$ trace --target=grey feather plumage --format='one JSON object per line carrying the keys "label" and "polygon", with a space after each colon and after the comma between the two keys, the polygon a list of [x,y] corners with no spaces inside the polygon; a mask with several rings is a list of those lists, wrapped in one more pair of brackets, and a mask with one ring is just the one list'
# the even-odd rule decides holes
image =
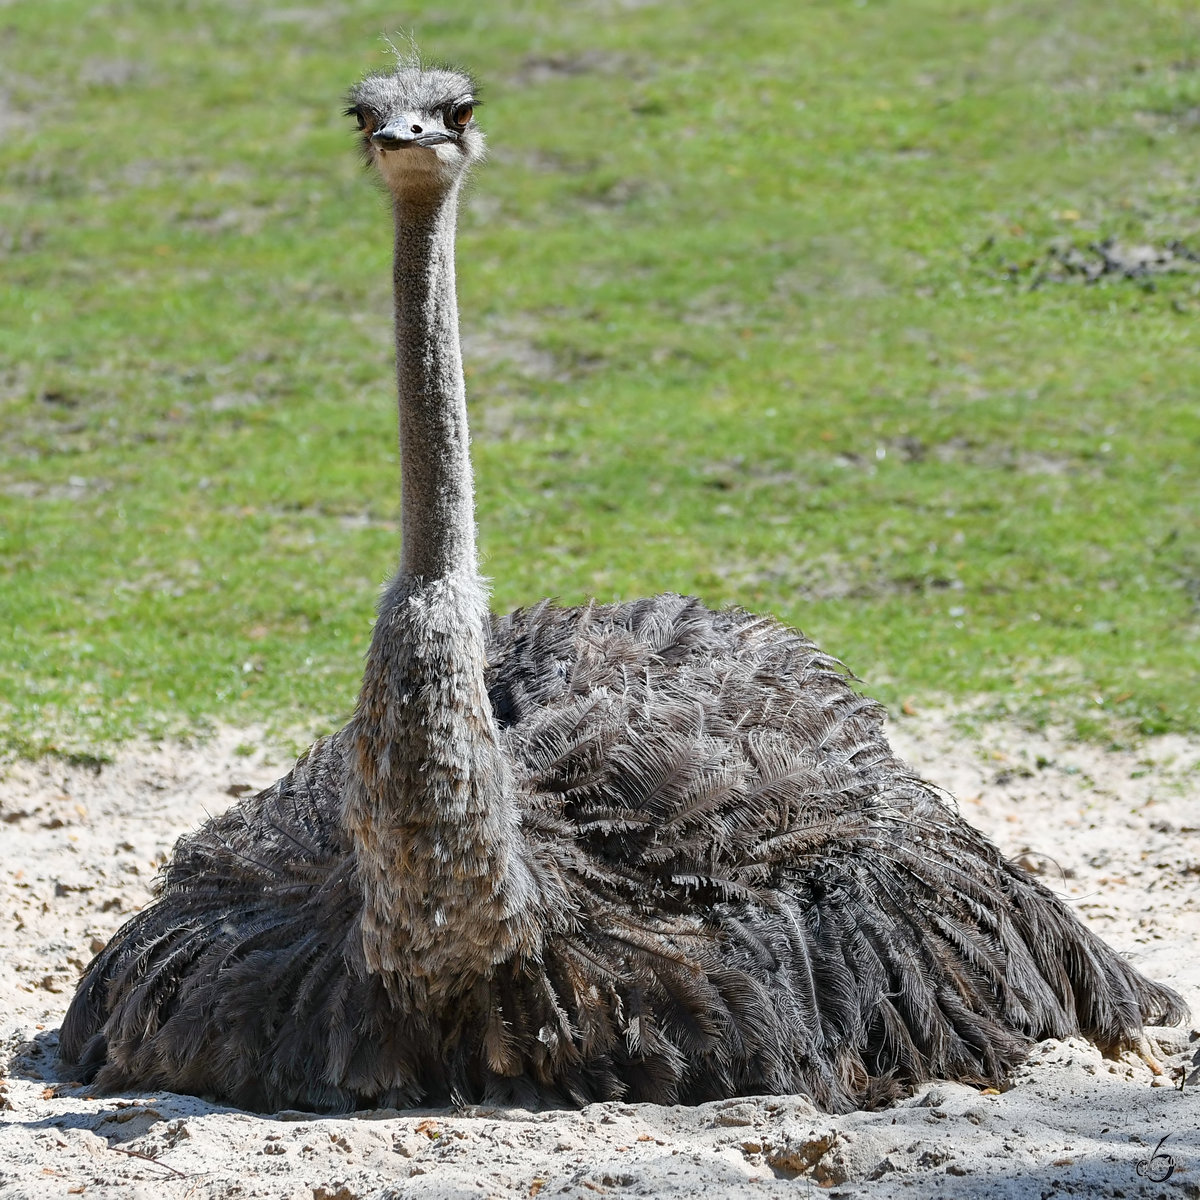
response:
{"label": "grey feather plumage", "polygon": [[317,743],[286,778],[179,841],[154,903],[130,922],[91,965],[61,1036],[66,1058],[99,1067],[98,1086],[163,1088],[218,1096],[247,1108],[341,1109],[469,1101],[572,1104],[617,1097],[675,1103],[754,1093],[806,1093],[834,1112],[884,1100],[931,1076],[998,1085],[1032,1039],[1080,1032],[1112,1050],[1134,1042],[1144,1021],[1169,1022],[1183,1015],[1176,997],[1144,979],[1075,919],[1059,899],[1004,857],[889,752],[880,708],[856,695],[838,664],[793,630],[735,610],[712,612],[692,599],[664,596],[628,605],[565,610],[546,604],[493,623],[488,688],[522,801],[521,831],[541,870],[568,882],[569,911],[545,914],[553,926],[538,961],[506,962],[438,1012],[367,969],[358,932],[361,902],[353,850],[340,821],[349,750],[345,732]]}
{"label": "grey feather plumage", "polygon": [[1008,861],[890,751],[879,706],[855,693],[840,663],[776,621],[670,594],[622,605],[535,608],[490,618],[475,563],[472,498],[453,286],[453,216],[462,170],[481,154],[466,76],[404,65],[363,82],[352,96],[368,150],[395,198],[397,331],[406,548],[401,570],[382,600],[356,712],[348,727],[316,744],[281,781],[179,840],[152,904],[128,921],[88,968],[61,1031],[62,1057],[99,1089],[172,1088],[260,1110],[483,1102],[558,1106],[611,1098],[689,1103],[740,1094],[804,1092],[832,1112],[881,1103],[932,1076],[996,1086],[1036,1038],[1082,1033],[1109,1051],[1136,1043],[1143,1025],[1183,1019],[1180,998],[1140,976],[1037,881]]}

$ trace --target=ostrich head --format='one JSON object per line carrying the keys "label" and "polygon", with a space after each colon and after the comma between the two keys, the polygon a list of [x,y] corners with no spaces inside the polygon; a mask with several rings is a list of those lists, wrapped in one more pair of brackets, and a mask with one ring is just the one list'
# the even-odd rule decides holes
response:
{"label": "ostrich head", "polygon": [[484,138],[473,119],[476,89],[472,79],[464,73],[401,61],[394,71],[368,74],[350,93],[347,114],[356,118],[367,160],[377,168],[385,184],[398,200],[438,200],[455,186],[473,163],[484,157]]}

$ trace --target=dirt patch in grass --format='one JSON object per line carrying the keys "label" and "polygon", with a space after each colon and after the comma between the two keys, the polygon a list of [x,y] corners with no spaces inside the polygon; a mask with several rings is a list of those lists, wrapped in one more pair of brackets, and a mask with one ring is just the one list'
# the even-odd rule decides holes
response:
{"label": "dirt patch in grass", "polygon": [[1034,290],[1047,284],[1076,283],[1092,285],[1110,281],[1133,281],[1150,291],[1159,279],[1173,275],[1200,277],[1200,250],[1175,237],[1153,244],[1131,244],[1107,238],[1081,244],[1073,240],[1060,239],[1051,244],[1039,258],[1021,260],[1005,257],[998,265],[1000,274],[1010,282]]}
{"label": "dirt patch in grass", "polygon": [[506,85],[513,88],[533,87],[590,74],[619,75],[626,79],[635,78],[646,72],[635,72],[635,60],[627,55],[595,49],[529,55],[522,59],[516,71],[508,75],[505,80]]}

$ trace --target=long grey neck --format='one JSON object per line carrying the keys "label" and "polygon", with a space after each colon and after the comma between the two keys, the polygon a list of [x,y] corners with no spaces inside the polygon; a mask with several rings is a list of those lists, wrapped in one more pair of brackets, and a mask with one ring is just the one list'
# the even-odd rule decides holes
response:
{"label": "long grey neck", "polygon": [[433,579],[476,569],[474,511],[465,390],[459,338],[454,259],[457,186],[437,203],[395,200],[394,291],[402,491],[403,573]]}
{"label": "long grey neck", "polygon": [[498,734],[486,686],[488,612],[486,588],[477,571],[465,395],[458,336],[454,273],[455,195],[436,207],[396,203],[395,299],[402,473],[403,552],[400,570],[382,596],[355,715],[349,726],[351,761],[342,814],[354,845],[363,894],[362,935],[367,966],[418,998],[459,993],[504,960],[540,953],[542,896],[534,881],[527,847],[521,833],[512,771]]}

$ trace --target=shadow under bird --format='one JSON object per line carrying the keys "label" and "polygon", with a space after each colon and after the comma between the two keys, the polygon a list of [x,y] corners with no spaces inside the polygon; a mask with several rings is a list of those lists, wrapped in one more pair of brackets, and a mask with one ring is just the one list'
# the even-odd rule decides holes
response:
{"label": "shadow under bird", "polygon": [[774,619],[670,594],[625,603],[535,607],[493,617],[478,569],[466,405],[455,292],[454,239],[460,185],[485,150],[469,76],[404,62],[366,78],[350,93],[365,152],[392,197],[403,538],[400,568],[382,595],[355,713],[344,729],[317,742],[285,777],[179,840],[151,904],[128,921],[89,965],[62,1027],[60,1052],[71,1073],[105,1091],[174,1089],[261,1111],[488,1102],[550,1107],[610,1099],[693,1103],[742,1094],[803,1093],[833,1112],[880,1104],[933,1077],[997,1086],[1034,1039],[1083,1034],[1111,1053],[1139,1042],[1143,1024],[1183,1020],[1180,997],[1142,977],[1036,880],[1009,862],[891,752],[879,706],[855,693],[840,662]]}

